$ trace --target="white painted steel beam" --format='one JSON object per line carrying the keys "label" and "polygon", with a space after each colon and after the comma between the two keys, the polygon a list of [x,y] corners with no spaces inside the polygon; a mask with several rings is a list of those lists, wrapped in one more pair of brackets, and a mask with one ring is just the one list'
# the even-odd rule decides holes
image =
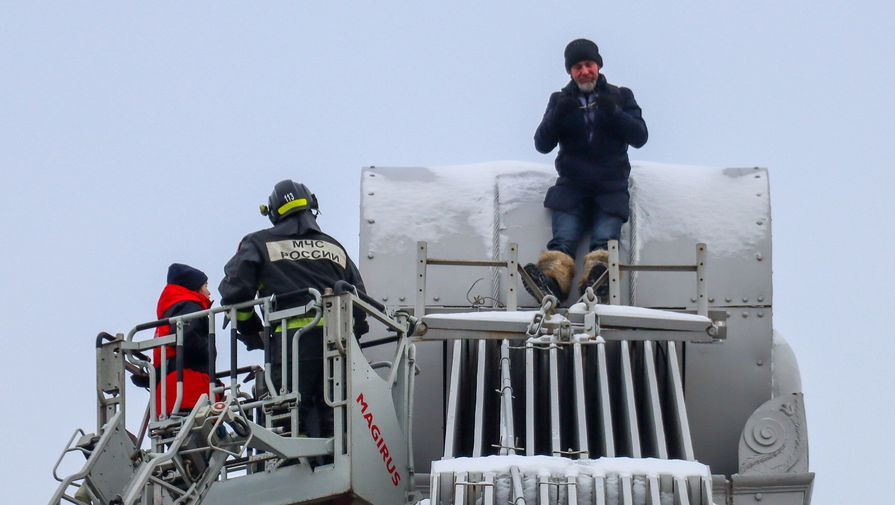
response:
{"label": "white painted steel beam", "polygon": [[658,458],[663,459],[668,459],[668,449],[666,441],[664,425],[662,415],[662,410],[659,395],[660,395],[656,370],[654,352],[654,346],[652,341],[643,341],[644,357],[644,371],[646,387],[646,397],[647,412],[653,437],[654,446],[653,448]]}
{"label": "white painted steel beam", "polygon": [[583,361],[581,344],[577,343],[573,345],[575,405],[576,417],[576,424],[578,443],[579,458],[586,459],[590,457],[587,429],[588,424],[585,394],[585,385],[583,367]]}
{"label": "white painted steel beam", "polygon": [[678,442],[683,452],[682,458],[689,461],[695,461],[695,457],[690,430],[684,395],[683,390],[683,386],[678,355],[678,344],[675,342],[668,342],[667,348],[668,352],[668,379],[671,384],[672,396],[671,401],[677,433]]}
{"label": "white painted steel beam", "polygon": [[485,386],[486,382],[485,377],[485,364],[486,344],[486,340],[480,340],[477,344],[475,402],[474,419],[473,452],[472,456],[477,457],[482,456],[482,451],[484,424],[484,418]]}
{"label": "white painted steel beam", "polygon": [[624,406],[625,430],[631,457],[636,458],[642,457],[635,397],[630,351],[630,345],[628,341],[621,341],[621,348],[622,382],[622,394]]}

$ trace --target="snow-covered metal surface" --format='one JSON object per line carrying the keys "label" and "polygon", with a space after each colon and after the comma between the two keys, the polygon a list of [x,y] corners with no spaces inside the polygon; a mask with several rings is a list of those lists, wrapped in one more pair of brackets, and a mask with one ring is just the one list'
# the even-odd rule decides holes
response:
{"label": "snow-covered metal surface", "polygon": [[711,475],[708,467],[696,462],[647,458],[602,458],[598,460],[574,460],[566,458],[543,456],[491,456],[482,458],[461,458],[433,463],[432,489],[436,491],[430,500],[431,504],[489,503],[493,504],[523,503],[514,496],[513,471],[518,472],[522,498],[526,504],[547,504],[556,505],[597,503],[607,505],[648,504],[712,505]]}

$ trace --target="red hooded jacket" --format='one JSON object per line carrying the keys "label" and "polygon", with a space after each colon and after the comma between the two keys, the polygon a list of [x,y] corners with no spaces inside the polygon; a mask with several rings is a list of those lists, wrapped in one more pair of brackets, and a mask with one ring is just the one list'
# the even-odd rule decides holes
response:
{"label": "red hooded jacket", "polygon": [[[201,395],[208,393],[209,383],[208,318],[198,318],[189,321],[185,324],[183,339],[184,351],[183,398],[180,406],[181,410],[192,408]],[[167,284],[160,296],[157,307],[157,317],[160,319],[177,316],[208,309],[212,303],[205,295],[176,284]],[[161,384],[156,385],[156,411],[159,415],[171,413],[176,400],[177,375],[176,370],[176,349],[174,344],[166,347],[165,357],[168,361],[166,381],[166,409],[161,411]],[[161,365],[161,347],[153,350],[153,362],[159,374]],[[173,333],[173,326],[158,327],[155,337],[165,336]]]}

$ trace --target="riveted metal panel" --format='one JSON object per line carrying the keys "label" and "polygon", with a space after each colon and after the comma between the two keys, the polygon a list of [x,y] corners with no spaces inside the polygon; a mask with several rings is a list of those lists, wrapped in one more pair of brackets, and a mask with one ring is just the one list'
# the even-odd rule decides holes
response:
{"label": "riveted metal panel", "polygon": [[696,460],[710,465],[713,473],[734,474],[738,468],[738,447],[740,434],[752,412],[771,397],[771,312],[769,308],[729,308],[727,340],[719,344],[685,344],[684,363],[685,396]]}
{"label": "riveted metal panel", "polygon": [[[707,244],[707,262],[705,274],[710,306],[770,305],[772,300],[771,277],[771,229],[767,170],[757,168],[733,169],[684,169],[679,177],[692,179],[691,184],[681,184],[674,192],[653,180],[660,173],[667,177],[663,170],[653,167],[632,170],[631,182],[632,212],[629,241],[630,253],[629,262],[640,264],[693,264],[695,260],[695,244],[701,242]],[[665,273],[641,272],[631,275],[633,304],[650,307],[696,307],[696,283],[692,273]]]}
{"label": "riveted metal panel", "polygon": [[[368,167],[363,170],[361,186],[361,213],[359,266],[369,293],[377,299],[390,305],[412,306],[416,296],[416,241],[427,241],[429,258],[466,259],[485,259],[492,257],[493,229],[493,191],[489,191],[492,201],[479,201],[474,205],[451,205],[463,202],[462,185],[456,188],[447,186],[449,175],[427,168],[392,168]],[[479,278],[477,290],[490,295],[489,269],[429,265],[427,273],[427,291],[426,304],[430,306],[452,305],[468,306],[467,292]],[[437,202],[426,196],[434,193],[439,196]]]}

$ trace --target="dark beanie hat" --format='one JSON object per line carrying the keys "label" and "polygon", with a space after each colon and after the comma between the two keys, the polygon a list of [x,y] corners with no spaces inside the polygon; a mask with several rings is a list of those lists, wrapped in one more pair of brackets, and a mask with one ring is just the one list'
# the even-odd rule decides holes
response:
{"label": "dark beanie hat", "polygon": [[187,265],[178,263],[174,263],[169,266],[167,277],[167,283],[179,285],[194,291],[198,291],[208,280],[207,276],[202,271]]}
{"label": "dark beanie hat", "polygon": [[603,65],[602,59],[599,53],[598,46],[593,42],[587,39],[575,39],[566,46],[564,53],[565,61],[565,66],[567,73],[570,73],[572,67],[579,62],[589,60],[596,62],[602,69]]}

